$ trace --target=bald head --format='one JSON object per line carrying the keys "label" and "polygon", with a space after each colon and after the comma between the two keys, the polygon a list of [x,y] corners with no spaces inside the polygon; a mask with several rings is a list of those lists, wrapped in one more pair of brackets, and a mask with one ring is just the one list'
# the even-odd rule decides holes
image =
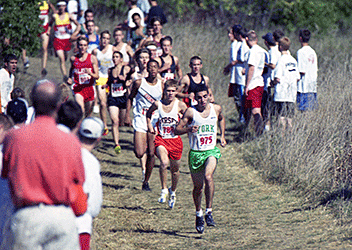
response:
{"label": "bald head", "polygon": [[45,80],[38,81],[34,86],[32,90],[31,97],[32,102],[33,106],[35,109],[36,115],[43,115],[52,116],[57,110],[57,108],[60,102],[61,92],[61,90],[58,85],[48,80],[44,79]]}

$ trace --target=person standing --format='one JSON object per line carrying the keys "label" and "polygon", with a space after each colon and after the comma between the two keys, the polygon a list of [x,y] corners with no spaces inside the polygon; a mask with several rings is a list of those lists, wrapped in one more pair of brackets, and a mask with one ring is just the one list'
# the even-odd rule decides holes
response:
{"label": "person standing", "polygon": [[217,137],[217,125],[219,121],[221,146],[225,147],[227,143],[225,139],[225,119],[222,113],[222,109],[220,105],[209,103],[209,92],[206,86],[202,85],[195,93],[195,98],[198,104],[188,108],[185,112],[182,119],[175,129],[175,134],[178,135],[188,133],[189,141],[191,149],[189,153],[189,167],[193,183],[193,198],[196,210],[196,229],[198,233],[203,233],[204,229],[204,225],[203,212],[201,206],[202,194],[204,183],[205,185],[205,191],[204,189],[206,204],[205,219],[207,226],[215,226],[212,214],[212,206],[215,187],[213,177],[217,164],[218,159],[221,157],[220,149],[216,147]]}
{"label": "person standing", "polygon": [[317,108],[318,104],[317,99],[317,85],[318,65],[316,52],[308,44],[312,33],[308,30],[300,30],[299,36],[299,40],[302,47],[297,52],[298,69],[300,73],[300,81],[298,82],[297,95],[297,104],[300,111],[312,110]]}
{"label": "person standing", "polygon": [[0,85],[1,105],[1,112],[5,112],[7,104],[11,99],[11,98],[10,94],[14,87],[14,83],[15,79],[14,73],[16,72],[18,59],[17,59],[16,55],[12,54],[9,54],[5,56],[4,61],[4,66],[0,71]]}
{"label": "person standing", "polygon": [[3,168],[0,176],[9,180],[13,203],[16,211],[11,220],[11,227],[10,231],[12,240],[11,249],[79,249],[78,235],[74,217],[85,213],[87,206],[87,197],[83,191],[83,184],[85,180],[85,174],[82,160],[80,143],[74,135],[65,133],[57,128],[55,121],[61,93],[58,85],[47,80],[42,80],[33,87],[31,98],[36,114],[36,119],[32,124],[9,132],[5,137],[3,149]]}

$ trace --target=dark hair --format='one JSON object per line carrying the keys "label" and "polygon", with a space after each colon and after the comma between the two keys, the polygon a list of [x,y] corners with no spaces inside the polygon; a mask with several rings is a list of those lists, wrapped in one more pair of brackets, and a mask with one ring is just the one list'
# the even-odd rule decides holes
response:
{"label": "dark hair", "polygon": [[10,96],[12,100],[18,98],[25,98],[25,93],[21,88],[17,87],[15,88],[14,88],[10,94]]}
{"label": "dark hair", "polygon": [[192,63],[192,61],[195,60],[200,60],[202,65],[202,60],[200,56],[193,56],[192,58],[191,56],[190,63],[191,65]]}
{"label": "dark hair", "polygon": [[132,16],[132,20],[135,16],[139,16],[141,18],[140,14],[138,13],[134,13]]}
{"label": "dark hair", "polygon": [[7,63],[11,61],[12,60],[18,60],[17,56],[13,54],[6,54],[4,58],[4,63]]}
{"label": "dark hair", "polygon": [[156,16],[155,16],[151,18],[150,23],[152,26],[153,26],[156,21],[159,21],[160,24],[162,24],[162,21],[160,17]]}
{"label": "dark hair", "polygon": [[31,93],[31,98],[33,106],[37,115],[47,115],[49,116],[53,114],[56,110],[60,102],[61,94],[61,90],[58,85],[46,79],[43,80],[39,81],[34,85],[34,86]]}
{"label": "dark hair", "polygon": [[57,122],[58,124],[62,124],[66,126],[71,130],[75,128],[84,115],[80,106],[76,101],[72,100],[68,100],[60,106],[60,108],[58,112]]}
{"label": "dark hair", "polygon": [[150,59],[147,64],[147,66],[148,68],[151,63],[156,63],[158,65],[158,69],[160,67],[159,63],[155,60],[154,59]]}
{"label": "dark hair", "polygon": [[142,53],[147,53],[151,59],[151,52],[150,50],[146,48],[142,48],[142,49],[137,50],[134,55],[135,60],[137,61]]}
{"label": "dark hair", "polygon": [[113,55],[115,54],[119,54],[121,58],[123,58],[123,54],[119,51],[115,51],[114,50]]}
{"label": "dark hair", "polygon": [[88,44],[89,42],[89,41],[87,37],[83,35],[81,36],[77,39],[77,44],[79,44],[79,42],[83,40],[87,42]]}
{"label": "dark hair", "polygon": [[14,123],[12,119],[8,115],[4,114],[0,114],[0,125],[3,125],[3,129],[6,131],[13,127],[14,125]]}
{"label": "dark hair", "polygon": [[171,46],[172,45],[173,39],[172,40],[171,36],[167,36],[163,37],[160,41],[161,46],[162,45],[164,41],[170,41]]}
{"label": "dark hair", "polygon": [[302,29],[304,30],[300,30],[299,35],[300,38],[301,36],[302,42],[307,43],[309,42],[311,36],[311,32],[307,29]]}
{"label": "dark hair", "polygon": [[93,22],[91,23],[95,24],[94,20],[87,20],[89,21],[85,21],[85,25],[88,26],[88,23]]}
{"label": "dark hair", "polygon": [[137,4],[137,0],[129,0],[132,5],[136,5]]}
{"label": "dark hair", "polygon": [[113,34],[114,36],[116,32],[119,31],[123,32],[123,30],[121,28],[117,27],[113,30]]}
{"label": "dark hair", "polygon": [[25,122],[27,118],[27,107],[26,103],[22,100],[17,98],[15,99],[10,101],[7,105],[6,111],[7,115],[11,117],[15,124],[17,124]]}
{"label": "dark hair", "polygon": [[280,42],[278,41],[285,35],[283,31],[279,29],[277,29],[273,32],[273,36],[276,42]]}
{"label": "dark hair", "polygon": [[204,84],[199,84],[201,85],[197,86],[196,91],[195,89],[194,93],[196,96],[198,92],[206,91],[209,95],[209,90],[207,86]]}
{"label": "dark hair", "polygon": [[290,39],[287,37],[282,37],[279,41],[279,46],[281,46],[283,50],[284,51],[285,51],[289,50],[291,43]]}
{"label": "dark hair", "polygon": [[164,90],[165,90],[169,87],[176,87],[176,89],[178,85],[178,81],[174,79],[169,79],[165,82],[164,86]]}
{"label": "dark hair", "polygon": [[87,13],[91,13],[94,14],[93,10],[91,9],[87,9],[84,14],[84,17],[88,16],[87,15]]}

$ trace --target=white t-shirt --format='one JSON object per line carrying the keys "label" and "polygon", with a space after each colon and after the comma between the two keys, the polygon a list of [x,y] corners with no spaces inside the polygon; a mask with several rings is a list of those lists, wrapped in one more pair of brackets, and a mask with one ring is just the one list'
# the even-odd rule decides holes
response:
{"label": "white t-shirt", "polygon": [[287,54],[283,54],[280,58],[277,64],[275,69],[273,71],[274,78],[280,79],[279,83],[275,85],[274,94],[274,102],[295,102],[297,93],[297,81],[299,80],[300,76],[298,71],[297,62],[292,56]]}
{"label": "white t-shirt", "polygon": [[102,204],[103,199],[102,182],[100,174],[100,166],[99,162],[94,155],[90,153],[86,148],[82,148],[82,158],[85,171],[85,181],[83,185],[84,192],[88,194],[88,206],[87,210],[85,214],[81,216],[76,218],[76,225],[78,229],[78,233],[87,233],[92,234],[92,224],[93,218],[99,214]]}
{"label": "white t-shirt", "polygon": [[136,8],[130,9],[128,12],[128,18],[127,16],[128,26],[131,28],[135,28],[136,26],[134,22],[133,23],[132,15],[136,13],[138,13],[140,15],[141,19],[141,25],[144,26],[145,26],[144,19],[144,15],[142,11],[142,10],[137,7]]}
{"label": "white t-shirt", "polygon": [[265,55],[266,51],[258,45],[254,45],[249,51],[248,55],[248,59],[246,65],[246,79],[248,75],[248,69],[250,65],[254,66],[254,72],[251,80],[248,86],[248,90],[255,89],[253,88],[264,86],[264,83],[262,75],[264,67],[265,57]]}
{"label": "white t-shirt", "polygon": [[12,74],[10,75],[8,71],[4,68],[3,67],[0,71],[0,85],[1,97],[1,101],[2,111],[4,112],[8,103],[11,99],[10,94],[14,87],[15,76]]}
{"label": "white t-shirt", "polygon": [[[231,63],[233,61],[237,60],[237,54],[239,49],[241,45],[241,43],[236,40],[231,43],[230,54],[230,58],[229,62]],[[230,83],[235,83],[235,66],[232,66],[231,69],[231,74]]]}
{"label": "white t-shirt", "polygon": [[104,53],[102,53],[102,51],[98,49],[97,52],[97,57],[99,69],[99,77],[104,78],[108,78],[108,69],[114,66],[113,59],[112,61],[113,51],[113,45],[109,44],[108,47],[107,51]]}
{"label": "white t-shirt", "polygon": [[236,59],[242,63],[237,63],[235,66],[235,83],[240,85],[245,86],[245,75],[243,74],[242,73],[243,68],[245,68],[245,63],[247,60],[247,58],[249,50],[247,43],[242,41],[243,42],[239,42],[239,48],[237,52],[237,56]]}
{"label": "white t-shirt", "polygon": [[309,46],[303,46],[302,48],[297,51],[297,55],[298,67],[300,73],[305,73],[301,78],[298,84],[298,89],[297,91],[301,93],[316,93],[317,91],[317,70],[318,72],[317,56],[314,50]]}

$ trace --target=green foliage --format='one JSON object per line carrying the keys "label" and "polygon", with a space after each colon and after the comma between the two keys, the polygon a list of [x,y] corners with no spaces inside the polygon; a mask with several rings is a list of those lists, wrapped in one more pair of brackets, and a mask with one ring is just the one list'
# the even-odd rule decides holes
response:
{"label": "green foliage", "polygon": [[[38,16],[40,13],[38,4],[38,0],[10,0],[12,1],[1,0],[0,4],[3,9],[2,10],[0,20],[0,29],[2,40],[1,47],[0,49],[2,53],[15,53],[18,57],[21,53],[22,49],[26,49],[30,53],[37,53],[40,48],[40,39],[37,35],[44,30],[40,26],[41,22]],[[4,42],[5,37],[11,42],[7,46]]]}

